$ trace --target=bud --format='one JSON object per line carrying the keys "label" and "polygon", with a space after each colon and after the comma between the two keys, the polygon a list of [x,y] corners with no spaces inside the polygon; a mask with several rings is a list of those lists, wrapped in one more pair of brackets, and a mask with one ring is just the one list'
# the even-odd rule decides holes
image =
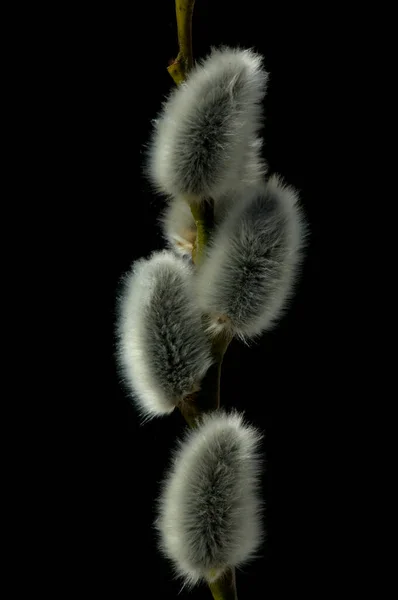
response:
{"label": "bud", "polygon": [[258,134],[262,124],[262,109],[261,104],[265,94],[268,74],[262,67],[262,57],[250,50],[224,48],[218,50],[214,49],[210,56],[192,69],[185,82],[173,91],[163,107],[161,114],[155,122],[155,127],[149,147],[148,173],[157,190],[172,196],[185,195],[190,202],[201,201],[208,198],[215,200],[220,196],[263,176],[266,171],[265,163],[261,160],[261,141]]}
{"label": "bud", "polygon": [[130,389],[141,413],[147,419],[170,412],[186,397],[198,390],[201,380],[211,364],[211,350],[210,343],[204,332],[200,312],[196,305],[192,290],[192,271],[190,266],[171,252],[154,252],[148,260],[142,259],[135,263],[131,272],[125,279],[124,291],[120,299],[118,325],[118,357],[126,382]]}
{"label": "bud", "polygon": [[[184,197],[180,196],[169,200],[159,219],[163,235],[170,248],[182,256],[191,258],[197,235],[197,227],[189,205]],[[213,236],[217,227],[226,216],[235,202],[241,200],[236,191],[220,196],[214,208],[214,229],[208,232],[209,240]]]}
{"label": "bud", "polygon": [[156,526],[159,533],[161,550],[172,562],[178,575],[184,578],[186,585],[192,586],[202,579],[215,582],[227,569],[241,566],[254,556],[262,540],[261,503],[259,494],[260,472],[260,462],[259,447],[261,436],[257,429],[244,423],[243,416],[236,412],[227,415],[221,410],[203,416],[198,427],[188,432],[175,453],[171,467],[164,481],[158,504],[158,515]]}
{"label": "bud", "polygon": [[189,204],[180,196],[169,201],[166,208],[160,217],[160,221],[164,237],[167,241],[169,246],[181,255],[191,257],[197,233],[196,225]]}
{"label": "bud", "polygon": [[266,184],[248,192],[239,202],[235,202],[231,210],[213,237],[196,278],[196,295],[199,306],[211,317],[210,329],[215,333],[228,328],[232,334],[245,338],[252,338],[271,328],[278,320],[292,295],[302,259],[305,236],[307,230],[302,212],[299,206],[297,192],[291,187],[285,186],[277,176],[272,176]]}

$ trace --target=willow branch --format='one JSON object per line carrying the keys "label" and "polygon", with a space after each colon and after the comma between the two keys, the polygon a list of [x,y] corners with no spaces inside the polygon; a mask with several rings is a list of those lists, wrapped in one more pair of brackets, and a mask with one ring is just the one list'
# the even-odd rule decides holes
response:
{"label": "willow branch", "polygon": [[212,593],[214,600],[238,600],[237,595],[236,588],[235,569],[229,569],[226,574],[216,581],[212,583],[208,583],[210,589]]}
{"label": "willow branch", "polygon": [[190,202],[190,209],[196,225],[197,233],[192,254],[193,263],[198,264],[203,259],[204,251],[208,241],[209,235],[214,226],[214,209],[212,201],[207,201],[203,203],[199,203],[196,201]]}
{"label": "willow branch", "polygon": [[177,57],[173,63],[168,68],[169,73],[177,85],[181,84],[185,79],[189,71],[193,65],[192,42],[192,19],[195,0],[176,0],[175,4],[176,8],[177,30],[178,34],[179,52]]}
{"label": "willow branch", "polygon": [[[231,340],[231,336],[223,334],[214,339],[212,346],[212,353],[214,361],[202,381],[200,390],[185,399],[179,407],[182,414],[190,427],[196,427],[197,417],[206,412],[217,410],[220,406],[220,389],[221,367],[224,354]],[[179,51],[177,57],[172,64],[167,68],[176,85],[180,85],[186,78],[189,71],[193,65],[192,38],[192,19],[195,0],[175,0]],[[212,202],[199,203],[194,201],[190,203],[187,197],[196,226],[197,233],[192,255],[193,262],[197,265],[203,258],[210,232],[214,224],[214,208]],[[230,569],[224,576],[215,582],[208,584],[213,596],[214,600],[237,600],[235,569]]]}

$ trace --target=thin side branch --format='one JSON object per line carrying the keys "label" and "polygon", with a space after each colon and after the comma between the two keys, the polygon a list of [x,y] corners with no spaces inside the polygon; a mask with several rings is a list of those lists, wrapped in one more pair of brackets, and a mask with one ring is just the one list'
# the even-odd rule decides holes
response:
{"label": "thin side branch", "polygon": [[212,347],[212,354],[214,358],[214,362],[207,372],[201,383],[200,391],[184,399],[184,401],[179,407],[181,413],[190,427],[196,427],[196,418],[205,413],[217,410],[220,406],[220,385],[222,361],[231,339],[230,335],[221,335],[214,339]]}

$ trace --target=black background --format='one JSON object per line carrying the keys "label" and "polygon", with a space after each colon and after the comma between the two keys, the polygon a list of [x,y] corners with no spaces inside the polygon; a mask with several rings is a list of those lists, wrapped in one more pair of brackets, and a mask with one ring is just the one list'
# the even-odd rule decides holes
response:
{"label": "black background", "polygon": [[[57,160],[60,174],[61,215],[55,235],[66,227],[68,250],[77,264],[67,269],[61,291],[80,327],[67,363],[61,366],[64,382],[73,374],[72,389],[65,408],[71,427],[62,468],[55,467],[62,479],[55,498],[64,502],[54,516],[54,538],[63,546],[61,575],[54,584],[57,589],[71,588],[93,597],[99,594],[116,598],[176,598],[181,587],[157,549],[153,528],[154,506],[160,482],[176,439],[185,427],[179,412],[141,426],[136,412],[118,378],[114,354],[115,303],[120,279],[134,260],[164,246],[157,220],[164,201],[153,193],[143,174],[143,155],[153,119],[174,83],[165,69],[177,52],[174,0],[137,4],[134,9],[105,5],[72,16],[61,64],[61,78],[51,96],[61,103],[54,126],[64,148]],[[333,99],[329,76],[337,69],[335,49],[342,25],[330,6],[317,13],[315,8],[279,3],[196,0],[193,27],[194,58],[204,57],[212,46],[227,45],[253,48],[263,54],[270,79],[265,103],[264,153],[272,173],[277,172],[299,190],[311,233],[303,274],[294,302],[278,327],[250,348],[234,340],[224,359],[221,389],[222,405],[245,411],[247,419],[264,431],[265,468],[263,478],[267,533],[260,558],[237,573],[239,600],[260,596],[272,599],[299,594],[309,598],[328,597],[347,567],[336,559],[339,543],[339,508],[343,485],[332,469],[339,452],[334,430],[338,418],[333,389],[336,364],[331,348],[336,334],[329,310],[329,275],[322,250],[333,200],[329,193],[328,148],[334,125],[330,118]],[[205,586],[193,591],[191,598],[211,598]],[[77,367],[78,355],[82,362],[81,372]],[[70,325],[66,314],[64,330]]]}

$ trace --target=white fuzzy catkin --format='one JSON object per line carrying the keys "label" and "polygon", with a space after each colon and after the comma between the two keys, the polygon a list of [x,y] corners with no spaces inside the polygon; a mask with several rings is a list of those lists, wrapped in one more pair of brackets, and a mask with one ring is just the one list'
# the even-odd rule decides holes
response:
{"label": "white fuzzy catkin", "polygon": [[148,259],[141,259],[134,264],[131,272],[126,278],[124,291],[120,299],[118,326],[118,356],[126,381],[130,388],[140,411],[146,419],[171,412],[184,397],[199,389],[200,382],[211,364],[210,343],[203,330],[200,312],[196,305],[192,290],[192,270],[182,259],[167,251],[156,252]]}
{"label": "white fuzzy catkin", "polygon": [[172,196],[185,195],[192,201],[199,201],[208,198],[216,199],[226,193],[260,179],[266,171],[265,163],[261,158],[261,140],[258,134],[262,124],[262,101],[265,94],[268,75],[262,66],[262,57],[251,50],[224,48],[213,50],[207,58],[191,70],[186,80],[172,92],[157,120],[149,147],[148,174],[157,190]]}
{"label": "white fuzzy catkin", "polygon": [[262,504],[259,493],[261,457],[259,453],[259,445],[262,437],[258,430],[245,423],[242,415],[236,412],[227,415],[221,410],[203,416],[197,429],[190,430],[177,449],[170,469],[164,481],[158,504],[158,517],[155,524],[159,533],[160,545],[164,555],[172,561],[177,575],[183,577],[187,586],[192,586],[202,579],[213,581],[219,577],[230,567],[239,567],[255,556],[263,539],[262,518]]}
{"label": "white fuzzy catkin", "polygon": [[298,203],[298,193],[291,187],[285,186],[279,177],[274,175],[269,180],[267,184],[250,191],[240,202],[236,202],[209,245],[205,259],[199,269],[196,280],[196,295],[199,306],[211,316],[210,330],[214,333],[228,327],[231,333],[245,339],[252,338],[271,328],[281,316],[293,292],[303,255],[303,250],[307,229],[301,209]]}

